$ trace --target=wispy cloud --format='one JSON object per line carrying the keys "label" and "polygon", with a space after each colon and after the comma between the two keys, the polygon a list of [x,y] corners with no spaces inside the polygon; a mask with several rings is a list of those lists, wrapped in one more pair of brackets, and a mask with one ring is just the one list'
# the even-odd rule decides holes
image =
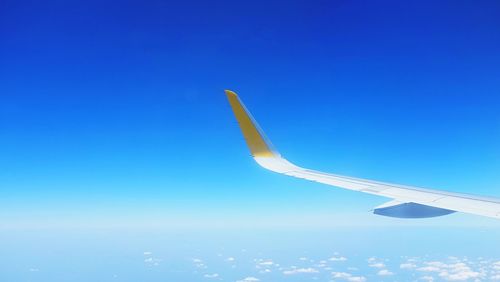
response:
{"label": "wispy cloud", "polygon": [[370,267],[375,268],[384,268],[385,266],[385,264],[381,262],[377,262],[369,264]]}
{"label": "wispy cloud", "polygon": [[374,257],[371,257],[367,259],[368,263],[369,263],[369,267],[376,268],[384,268],[386,267],[384,263],[378,259]]}
{"label": "wispy cloud", "polygon": [[273,266],[280,266],[273,261],[274,260],[268,259],[256,259],[254,260],[256,263],[256,268],[267,268]]}
{"label": "wispy cloud", "polygon": [[291,275],[303,273],[316,273],[320,272],[316,269],[312,268],[294,268],[296,269],[287,270],[283,271],[283,274],[287,275]]}
{"label": "wispy cloud", "polygon": [[267,268],[266,269],[260,270],[259,273],[264,274],[273,272],[272,271],[272,270]]}
{"label": "wispy cloud", "polygon": [[[417,268],[417,271],[426,272],[433,272],[437,274],[440,278],[446,281],[466,281],[472,279],[481,279],[486,278],[487,274],[485,269],[477,270],[473,270],[465,261],[461,261],[456,258],[452,257],[448,258],[454,262],[448,263],[437,261],[424,262],[422,266]],[[423,276],[426,277],[432,277],[430,276]]]}
{"label": "wispy cloud", "polygon": [[440,277],[448,281],[465,281],[471,279],[478,278],[476,279],[483,278],[485,277],[484,273],[474,271],[468,266],[464,263],[457,263],[453,264],[447,265],[446,269],[443,269],[439,274]]}
{"label": "wispy cloud", "polygon": [[334,256],[328,259],[330,261],[347,261],[347,258],[343,256]]}
{"label": "wispy cloud", "polygon": [[210,279],[214,279],[219,278],[219,274],[218,273],[215,273],[211,274],[205,274],[204,277]]}
{"label": "wispy cloud", "polygon": [[342,279],[351,282],[365,282],[366,280],[367,279],[363,276],[355,276],[349,273],[345,272],[332,272],[332,278],[337,279]]}
{"label": "wispy cloud", "polygon": [[390,276],[394,275],[394,273],[386,269],[383,269],[379,271],[378,270],[377,275],[382,276]]}
{"label": "wispy cloud", "polygon": [[159,265],[162,260],[157,258],[149,257],[147,258],[145,258],[144,261],[147,265],[154,266],[159,266]]}
{"label": "wispy cloud", "polygon": [[417,269],[418,271],[429,272],[439,272],[441,269],[439,267],[431,266],[423,266],[425,267],[420,267]]}
{"label": "wispy cloud", "polygon": [[[411,278],[412,281],[425,281],[429,282],[440,281],[500,281],[500,261],[482,258],[471,259],[469,258],[447,257],[443,259],[430,259],[426,257],[419,257],[407,258],[400,262],[395,262],[393,258],[389,259],[371,257],[365,260],[369,263],[362,266],[337,264],[336,261],[346,261],[347,257],[336,255],[330,258],[298,257],[301,265],[280,265],[270,258],[260,258],[252,260],[257,274],[263,276],[249,276],[236,282],[251,282],[260,281],[264,276],[270,279],[269,273],[280,273],[285,276],[303,276],[310,280],[319,278],[316,274],[324,272],[330,273],[333,281],[364,282],[370,278],[379,277],[378,279],[391,276],[398,281],[405,281]],[[197,269],[208,269],[202,259],[195,258],[191,260]],[[221,280],[220,273],[201,273],[202,277],[208,279]],[[240,260],[235,257],[227,257],[221,256],[221,261],[233,262],[238,261],[244,266],[245,260]],[[150,263],[158,262],[150,255],[145,257],[145,262]],[[390,265],[395,265],[399,272],[394,270]],[[370,273],[369,278],[363,271]],[[374,273],[368,269],[373,268]]]}
{"label": "wispy cloud", "polygon": [[197,258],[193,258],[192,261],[194,264],[196,268],[204,269],[208,268],[207,267],[203,262],[201,259]]}
{"label": "wispy cloud", "polygon": [[309,259],[306,257],[300,257],[299,260],[303,261],[307,261]]}
{"label": "wispy cloud", "polygon": [[408,262],[400,264],[400,268],[403,269],[414,269],[418,266],[414,263],[410,262]]}
{"label": "wispy cloud", "polygon": [[240,280],[237,280],[237,282],[256,282],[261,280],[255,277],[247,277]]}

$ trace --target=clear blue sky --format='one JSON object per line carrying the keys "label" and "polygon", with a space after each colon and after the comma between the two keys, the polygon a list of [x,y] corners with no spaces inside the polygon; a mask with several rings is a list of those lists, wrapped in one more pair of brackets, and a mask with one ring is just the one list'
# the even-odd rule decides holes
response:
{"label": "clear blue sky", "polygon": [[100,221],[128,224],[143,223],[146,218],[177,224],[212,224],[240,223],[243,217],[252,225],[267,220],[270,225],[299,217],[318,219],[320,225],[341,214],[358,215],[367,221],[378,220],[367,212],[384,199],[275,175],[262,169],[251,160],[223,93],[224,89],[236,90],[279,150],[291,160],[303,166],[331,172],[398,183],[500,197],[500,4],[495,1],[376,1],[246,1],[9,1],[1,3],[0,16],[0,216],[3,224],[96,224]]}
{"label": "clear blue sky", "polygon": [[223,92],[226,88],[237,92],[281,153],[300,166],[351,176],[480,195],[500,196],[500,1],[179,1],[157,0],[147,1],[4,1],[0,2],[0,282],[116,281],[131,282],[183,281],[310,281],[399,281],[500,280],[500,227],[497,220],[461,214],[413,221],[380,217],[368,212],[386,199],[273,174],[261,168],[251,158]]}

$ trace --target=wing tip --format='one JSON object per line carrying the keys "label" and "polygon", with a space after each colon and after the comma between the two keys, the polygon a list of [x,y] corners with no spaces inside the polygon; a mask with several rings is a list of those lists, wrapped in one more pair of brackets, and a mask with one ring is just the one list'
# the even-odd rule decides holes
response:
{"label": "wing tip", "polygon": [[237,120],[246,142],[248,146],[253,157],[275,157],[280,155],[274,150],[272,145],[244,105],[236,93],[230,90],[226,89],[224,91],[229,101],[230,105]]}
{"label": "wing tip", "polygon": [[227,96],[231,96],[238,97],[238,96],[234,91],[227,89],[224,90],[224,91]]}

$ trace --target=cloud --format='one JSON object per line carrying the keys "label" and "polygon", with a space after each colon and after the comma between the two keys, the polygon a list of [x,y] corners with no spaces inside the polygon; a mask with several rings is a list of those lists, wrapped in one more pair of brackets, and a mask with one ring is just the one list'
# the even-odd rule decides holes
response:
{"label": "cloud", "polygon": [[445,272],[440,273],[439,276],[448,281],[465,281],[474,278],[481,278],[481,273],[472,271],[463,271],[456,273],[449,273],[445,271]]}
{"label": "cloud", "polygon": [[400,268],[403,269],[414,269],[418,266],[416,264],[409,262],[405,263],[400,264]]}
{"label": "cloud", "polygon": [[328,259],[330,261],[347,261],[347,258],[342,256],[335,256]]}
{"label": "cloud", "polygon": [[143,251],[143,255],[148,256],[152,255],[153,253],[149,251],[145,251],[144,253]]}
{"label": "cloud", "polygon": [[394,275],[394,273],[386,269],[384,269],[380,270],[377,274],[377,275],[382,276],[389,276]]}
{"label": "cloud", "polygon": [[158,266],[162,260],[157,258],[149,257],[145,259],[144,258],[144,262],[149,265],[156,266]]}
{"label": "cloud", "polygon": [[424,264],[425,266],[417,268],[418,271],[427,272],[434,272],[438,273],[439,277],[447,281],[466,281],[472,279],[481,279],[485,277],[487,273],[472,270],[465,262],[461,262],[455,257],[449,259],[455,262],[449,264],[437,261],[425,262]]}
{"label": "cloud", "polygon": [[473,271],[468,267],[466,266],[464,267],[452,268],[451,267],[449,271],[445,270],[440,273],[439,274],[440,277],[448,281],[464,281],[475,278],[482,278],[483,275],[479,272]]}
{"label": "cloud", "polygon": [[417,269],[418,271],[429,272],[439,272],[441,269],[437,267],[431,266],[424,266],[426,267],[421,267]]}
{"label": "cloud", "polygon": [[444,268],[448,266],[447,264],[439,261],[430,261],[432,262],[427,262],[424,264],[431,266],[440,268]]}
{"label": "cloud", "polygon": [[264,259],[266,260],[261,259],[257,259],[253,261],[257,262],[256,263],[256,268],[268,268],[272,266],[279,266],[279,265],[275,263],[270,259]]}
{"label": "cloud", "polygon": [[372,257],[371,257],[367,260],[369,264],[369,267],[376,268],[384,268],[385,266],[385,264],[377,259],[378,258]]}
{"label": "cloud", "polygon": [[352,276],[350,273],[342,272],[333,272],[331,273],[334,279],[335,278],[339,278],[344,279],[348,278]]}
{"label": "cloud", "polygon": [[201,259],[196,258],[192,259],[192,260],[196,267],[202,269],[206,269],[207,267],[203,262]]}
{"label": "cloud", "polygon": [[375,262],[377,263],[373,263],[369,264],[370,267],[377,268],[384,268],[385,266],[385,264],[381,262]]}
{"label": "cloud", "polygon": [[342,279],[351,282],[365,282],[366,280],[366,278],[362,276],[353,276],[352,274],[344,272],[332,272],[332,277],[338,279]]}
{"label": "cloud", "polygon": [[283,271],[283,274],[288,275],[292,275],[304,273],[318,273],[319,271],[313,268],[294,268],[296,269],[287,270]]}
{"label": "cloud", "polygon": [[366,278],[361,276],[353,276],[347,279],[350,282],[365,282],[366,280]]}
{"label": "cloud", "polygon": [[496,270],[500,271],[500,261],[496,261],[498,262],[494,262],[492,265],[492,267],[495,271]]}
{"label": "cloud", "polygon": [[260,279],[253,277],[246,277],[246,278],[236,281],[239,282],[255,282],[260,281]]}
{"label": "cloud", "polygon": [[215,273],[211,274],[205,274],[204,277],[210,279],[214,279],[219,277],[219,274]]}
{"label": "cloud", "polygon": [[258,272],[262,274],[273,272],[269,269],[265,269],[260,271]]}
{"label": "cloud", "polygon": [[[433,260],[426,257],[406,257],[402,256],[400,262],[397,262],[400,269],[406,270],[403,275],[411,275],[413,281],[425,281],[429,282],[440,281],[500,281],[500,261],[481,257],[473,259],[462,257],[444,257],[444,260]],[[296,256],[301,263],[309,263],[305,265],[281,265],[277,263],[270,258],[265,259],[261,258],[253,260],[256,272],[263,277],[271,277],[269,273],[277,273],[287,276],[307,277],[309,279],[319,279],[316,274],[328,271],[331,275],[332,280],[338,281],[357,282],[366,282],[368,277],[363,276],[358,268],[348,267],[339,268],[339,263],[336,268],[332,262],[345,261],[348,259],[336,253],[330,258]],[[402,281],[398,273],[392,269],[386,267],[388,259],[372,257],[367,259],[369,267],[373,268],[373,275],[381,280],[385,277],[393,277],[397,281]],[[215,280],[220,280],[221,273],[206,274],[202,275],[207,271],[201,271],[200,275]],[[192,259],[195,266],[200,269],[207,269],[207,267],[201,259]],[[257,277],[247,277],[237,282],[252,282],[259,281]],[[221,257],[224,261],[245,263],[232,257]],[[144,257],[146,263],[154,263],[155,259],[151,256]]]}

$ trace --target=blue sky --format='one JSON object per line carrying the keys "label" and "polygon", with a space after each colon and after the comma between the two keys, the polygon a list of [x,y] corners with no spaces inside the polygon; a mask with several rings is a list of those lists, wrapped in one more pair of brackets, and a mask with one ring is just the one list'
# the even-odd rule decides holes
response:
{"label": "blue sky", "polygon": [[[434,226],[469,227],[472,235],[479,228],[499,228],[494,220],[459,214],[435,219],[410,221],[381,218],[368,212],[385,199],[280,176],[264,170],[252,161],[222,90],[236,90],[281,153],[299,165],[329,172],[410,185],[500,197],[500,95],[500,32],[500,4],[494,1],[376,1],[209,1],[6,1],[0,5],[0,227],[8,238],[21,232],[27,241],[40,239],[27,235],[29,230],[88,232],[82,230],[186,230],[187,234],[207,230],[292,230],[379,226],[415,228]],[[500,243],[490,235],[482,247]],[[25,241],[12,239],[16,246],[29,246]],[[498,258],[498,254],[485,252],[484,256]]]}

